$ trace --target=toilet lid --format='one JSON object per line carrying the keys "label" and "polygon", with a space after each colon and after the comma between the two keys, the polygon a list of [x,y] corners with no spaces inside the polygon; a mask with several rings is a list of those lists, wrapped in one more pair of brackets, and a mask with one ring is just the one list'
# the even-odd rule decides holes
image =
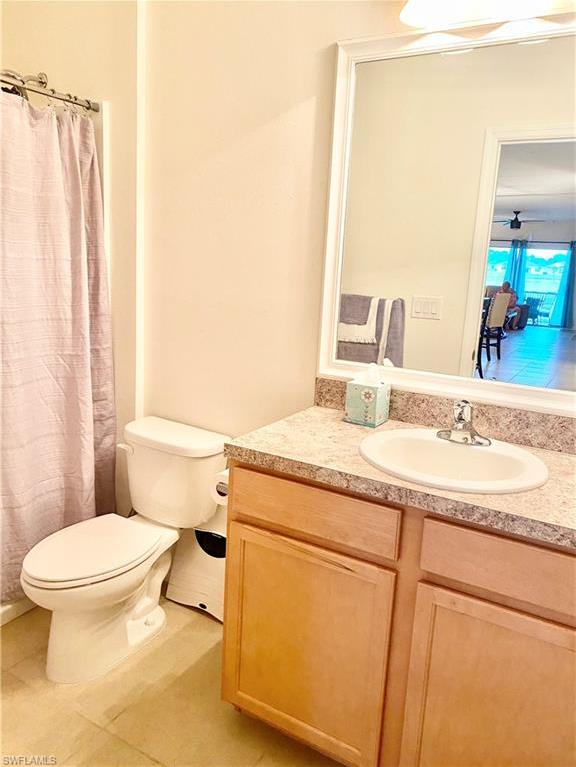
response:
{"label": "toilet lid", "polygon": [[145,560],[156,550],[162,539],[162,529],[138,524],[116,514],[111,513],[83,521],[57,531],[34,546],[26,556],[23,563],[23,574],[35,581],[58,583],[98,579],[102,580],[109,574],[118,574],[136,566]]}

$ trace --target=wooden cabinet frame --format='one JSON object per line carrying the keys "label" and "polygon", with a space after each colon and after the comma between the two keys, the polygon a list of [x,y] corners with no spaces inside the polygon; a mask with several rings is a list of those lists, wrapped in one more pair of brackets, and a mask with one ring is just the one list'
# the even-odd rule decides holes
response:
{"label": "wooden cabinet frame", "polygon": [[[361,767],[411,767],[435,762],[421,761],[424,710],[430,689],[428,677],[436,616],[443,610],[463,619],[457,623],[459,632],[469,618],[481,621],[488,634],[506,628],[518,637],[519,647],[528,635],[547,664],[555,647],[573,650],[576,638],[570,588],[566,583],[576,572],[576,556],[457,523],[442,521],[414,508],[396,509],[316,484],[233,463],[231,478],[225,619],[223,699],[345,764]],[[374,669],[366,696],[372,702],[370,711],[358,714],[362,719],[362,738],[352,725],[349,732],[323,698],[332,681],[310,677],[317,711],[300,706],[309,689],[282,691],[282,681],[274,678],[274,667],[266,665],[267,647],[250,641],[255,624],[283,646],[282,621],[269,623],[261,613],[256,624],[248,596],[268,601],[271,614],[276,606],[259,583],[268,573],[275,578],[283,562],[314,610],[315,578],[301,579],[294,563],[314,564],[323,578],[328,573],[347,573],[360,595],[368,585],[377,595],[370,617],[363,623],[366,662]],[[543,706],[541,718],[552,733],[562,734],[554,761],[541,767],[560,766],[566,755],[567,726],[553,693],[545,688],[529,690]],[[331,665],[330,610],[320,610],[320,626],[311,652]],[[257,578],[253,567],[255,546],[275,552]],[[523,740],[531,739],[530,716],[509,723],[512,741],[517,733],[527,733]],[[510,688],[519,692],[512,709],[528,692],[520,675]],[[563,653],[561,680],[576,670],[576,655],[572,666]],[[468,686],[473,678],[462,663],[461,685]],[[468,754],[472,754],[482,733],[473,732]],[[482,767],[503,767],[498,759],[479,763]],[[351,696],[360,701],[363,693],[352,684]],[[507,767],[527,767],[514,759],[506,762]],[[460,762],[440,767],[473,767]],[[354,624],[342,629],[354,637]],[[485,644],[475,643],[479,657]],[[522,752],[522,738],[518,738],[518,753]],[[368,545],[361,537],[368,530]],[[497,660],[507,657],[503,650]]]}
{"label": "wooden cabinet frame", "polygon": [[[383,568],[239,523],[232,523],[230,527],[223,685],[223,698],[344,763],[361,767],[375,767],[378,763],[381,724],[395,574]],[[356,595],[372,608],[372,614],[356,615],[357,623],[347,623],[347,616],[342,612]],[[270,585],[259,577],[259,561],[266,561]],[[269,591],[274,586],[282,614],[275,614]],[[342,711],[337,702],[349,688],[351,699]],[[309,658],[314,659],[320,681],[315,687]],[[247,623],[253,629],[257,624],[266,638],[246,630]],[[315,630],[302,625],[307,616],[307,609]],[[304,645],[295,644],[293,635],[305,639]],[[323,600],[328,583],[332,600]],[[327,695],[324,687],[333,687],[335,696]],[[299,682],[298,674],[308,679],[307,686]],[[284,570],[291,581],[283,580]],[[342,631],[337,638],[331,631]]]}
{"label": "wooden cabinet frame", "polygon": [[[404,767],[416,767],[424,764],[439,767],[452,767],[455,750],[470,757],[469,767],[490,764],[511,765],[510,754],[503,753],[506,747],[519,753],[524,749],[524,757],[518,757],[517,767],[524,767],[527,753],[532,757],[531,767],[566,767],[573,762],[575,741],[570,742],[570,729],[575,717],[576,691],[576,639],[574,630],[517,611],[428,584],[419,584],[406,701],[406,708],[400,764]],[[487,689],[498,687],[515,691],[513,701],[519,705],[499,709],[497,701],[470,697],[467,709],[450,702],[450,686],[442,687],[442,673],[433,678],[433,652],[443,651],[437,623],[442,612],[456,625],[462,617],[462,647],[466,649],[466,633],[476,644],[480,633],[483,644],[494,642],[503,634],[526,639],[532,664],[540,664],[535,677],[546,673],[548,680],[559,679],[562,684],[534,689],[529,679],[510,663],[499,678],[486,684]],[[463,666],[455,669],[463,684],[474,690],[482,686],[478,681],[478,668]],[[435,710],[433,704],[444,691],[447,709],[454,708],[450,733],[444,720],[446,715]],[[508,718],[510,732],[501,743],[502,736],[484,728],[487,720],[493,724]],[[456,720],[476,723],[477,729],[467,738],[466,727],[459,727]],[[535,711],[533,724],[525,705],[528,700]],[[490,746],[477,745],[484,738],[493,740]],[[545,734],[537,733],[530,744],[531,733],[542,727]],[[429,746],[427,756],[422,755],[425,743]],[[436,752],[430,758],[430,740]],[[451,656],[449,663],[458,664],[458,659]],[[502,666],[506,666],[507,656],[502,655]],[[450,670],[445,677],[455,676]]]}

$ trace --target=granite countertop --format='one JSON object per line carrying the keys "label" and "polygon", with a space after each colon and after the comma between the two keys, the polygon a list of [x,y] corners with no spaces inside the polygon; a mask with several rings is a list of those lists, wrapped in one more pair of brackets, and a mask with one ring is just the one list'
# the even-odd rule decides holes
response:
{"label": "granite countertop", "polygon": [[[225,450],[227,456],[239,462],[290,475],[398,505],[416,507],[442,517],[471,523],[489,530],[518,535],[538,543],[547,543],[576,551],[576,456],[558,452],[533,448],[524,448],[546,462],[550,478],[544,486],[525,492],[493,495],[451,492],[414,484],[386,474],[367,463],[360,455],[358,447],[362,439],[373,430],[343,422],[343,411],[320,407],[312,407],[240,437],[227,444]],[[376,430],[414,428],[416,424],[389,420]]]}

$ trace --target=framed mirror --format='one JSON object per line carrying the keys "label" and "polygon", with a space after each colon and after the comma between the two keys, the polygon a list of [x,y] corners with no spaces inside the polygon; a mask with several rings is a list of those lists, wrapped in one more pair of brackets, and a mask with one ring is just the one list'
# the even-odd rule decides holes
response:
{"label": "framed mirror", "polygon": [[426,35],[415,35],[341,44],[339,53],[319,375],[352,376],[370,362],[391,361],[390,378],[395,386],[573,415],[576,399],[575,284],[576,202],[576,41],[572,17],[521,24],[488,25]]}

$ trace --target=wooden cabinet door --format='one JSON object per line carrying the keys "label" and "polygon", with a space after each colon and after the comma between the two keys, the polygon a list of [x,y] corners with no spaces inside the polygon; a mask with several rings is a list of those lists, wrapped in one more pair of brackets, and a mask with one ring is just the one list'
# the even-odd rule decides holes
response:
{"label": "wooden cabinet door", "polygon": [[401,763],[404,767],[416,765],[423,767],[568,767],[575,763],[575,631],[569,628],[435,586],[419,583],[407,695]]}
{"label": "wooden cabinet door", "polygon": [[229,528],[225,621],[223,698],[342,762],[352,765],[374,766],[378,760],[388,643],[395,576],[393,572],[327,550],[233,522]]}

